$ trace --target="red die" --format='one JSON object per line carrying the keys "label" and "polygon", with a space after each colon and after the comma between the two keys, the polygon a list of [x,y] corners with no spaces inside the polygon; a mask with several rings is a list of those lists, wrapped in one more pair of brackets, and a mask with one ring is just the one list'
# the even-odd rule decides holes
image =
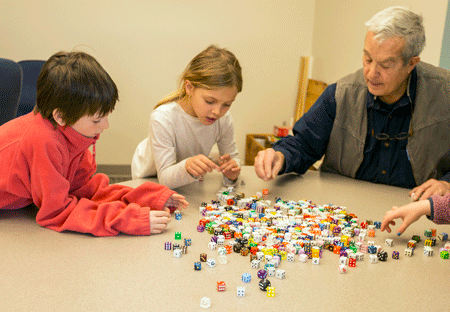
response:
{"label": "red die", "polygon": [[231,232],[227,232],[229,231],[225,232],[224,231],[224,235],[225,239],[231,239],[232,237],[232,236]]}
{"label": "red die", "polygon": [[349,261],[349,267],[356,267],[356,260],[357,259],[351,258],[347,261]]}
{"label": "red die", "polygon": [[224,291],[226,290],[226,286],[224,281],[221,281],[217,282],[217,289],[219,292]]}
{"label": "red die", "polygon": [[202,219],[199,221],[199,225],[206,226],[206,224],[210,222],[210,221],[206,219]]}
{"label": "red die", "polygon": [[227,205],[234,205],[234,200],[232,198],[228,198],[230,199],[227,199]]}
{"label": "red die", "polygon": [[362,229],[366,229],[368,225],[368,223],[366,222],[361,222],[361,224],[360,224]]}

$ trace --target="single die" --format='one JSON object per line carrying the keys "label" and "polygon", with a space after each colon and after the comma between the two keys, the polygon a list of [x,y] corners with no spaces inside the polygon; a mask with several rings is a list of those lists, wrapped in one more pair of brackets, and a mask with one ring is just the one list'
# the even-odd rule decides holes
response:
{"label": "single die", "polygon": [[264,260],[264,253],[260,251],[258,251],[257,253],[256,251],[257,260],[261,260],[260,261]]}
{"label": "single die", "polygon": [[431,246],[424,246],[424,250],[423,251],[424,255],[431,256],[433,255],[433,248],[432,250]]}
{"label": "single die", "polygon": [[407,256],[411,257],[413,254],[413,250],[415,250],[411,247],[407,247],[405,250],[404,255]]}
{"label": "single die", "polygon": [[181,258],[182,254],[182,250],[177,248],[178,249],[176,249],[173,251],[174,255],[174,257],[179,258]]}
{"label": "single die", "polygon": [[281,269],[277,269],[279,270],[276,270],[275,276],[280,279],[284,279],[285,277],[285,271]]}
{"label": "single die", "polygon": [[381,227],[381,222],[380,221],[376,221],[375,220],[374,225],[376,229],[380,229]]}
{"label": "single die", "polygon": [[244,297],[245,295],[245,286],[237,286],[237,296],[240,297]]}
{"label": "single die", "polygon": [[209,242],[208,244],[208,248],[211,250],[215,250],[217,246],[218,245],[214,242]]}
{"label": "single die", "polygon": [[260,269],[257,273],[258,278],[263,279],[265,279],[267,277],[268,273],[265,269]]}
{"label": "single die", "polygon": [[294,262],[295,258],[295,254],[293,253],[288,253],[287,256],[287,261],[290,262]]}
{"label": "single die", "polygon": [[263,189],[262,192],[263,195],[268,195],[269,194],[269,190],[267,189]]}
{"label": "single die", "polygon": [[275,297],[275,287],[271,286],[268,286],[266,289],[267,293],[267,297]]}
{"label": "single die", "polygon": [[371,254],[375,254],[377,253],[377,249],[376,246],[372,245],[370,246],[368,246],[368,253]]}
{"label": "single die", "polygon": [[179,210],[175,210],[174,215],[176,220],[180,220],[182,219],[182,215],[180,211]]}
{"label": "single die", "polygon": [[378,262],[378,258],[377,255],[373,254],[370,254],[369,257],[369,262],[373,264],[376,264]]}
{"label": "single die", "polygon": [[205,226],[201,225],[198,225],[197,228],[198,233],[199,232],[203,232],[205,230]]}
{"label": "single die", "polygon": [[218,260],[220,264],[226,264],[227,262],[227,256],[225,255],[219,255],[219,260]]}
{"label": "single die", "polygon": [[178,249],[180,249],[180,247],[181,249],[180,244],[176,243],[173,243],[172,246],[173,250]]}
{"label": "single die", "polygon": [[305,254],[300,254],[299,257],[299,261],[304,263],[307,262],[308,256]]}
{"label": "single die", "polygon": [[258,269],[260,266],[260,261],[258,260],[253,260],[251,263],[251,267],[255,269]]}
{"label": "single die", "polygon": [[412,240],[415,240],[416,242],[420,242],[421,239],[419,235],[413,235],[412,238]]}
{"label": "single die", "polygon": [[378,258],[378,260],[382,261],[386,261],[388,257],[387,252],[382,250],[383,251],[378,252],[377,256]]}
{"label": "single die", "polygon": [[344,256],[342,256],[339,258],[339,262],[341,265],[345,265],[346,267],[348,259],[348,258]]}
{"label": "single die", "polygon": [[369,229],[368,232],[368,237],[375,237],[375,230],[373,229]]}
{"label": "single die", "polygon": [[201,270],[201,263],[199,262],[194,262],[194,270],[199,271]]}
{"label": "single die", "polygon": [[191,246],[192,244],[192,240],[189,238],[185,238],[184,241],[185,246]]}
{"label": "single die", "polygon": [[215,259],[211,258],[208,258],[206,262],[209,268],[210,267],[215,267],[216,263]]}
{"label": "single die", "polygon": [[217,284],[217,291],[221,292],[226,290],[226,285],[224,281],[218,281]]}
{"label": "single die", "polygon": [[248,283],[251,281],[251,275],[248,273],[243,273],[241,278],[243,282]]}
{"label": "single die", "polygon": [[172,249],[172,245],[171,242],[165,242],[165,250],[171,250]]}
{"label": "single die", "polygon": [[175,240],[181,240],[181,232],[177,231],[176,233],[175,231]]}
{"label": "single die", "polygon": [[393,251],[392,256],[392,258],[398,260],[399,258],[399,251]]}
{"label": "single die", "polygon": [[445,250],[440,251],[440,257],[443,259],[449,259],[449,253],[448,251],[444,249]]}
{"label": "single die", "polygon": [[205,253],[201,253],[200,256],[200,261],[202,262],[206,262],[207,260],[207,254]]}
{"label": "single die", "polygon": [[432,240],[431,239],[427,239],[424,241],[424,245],[427,246],[432,246]]}
{"label": "single die", "polygon": [[428,229],[424,231],[424,236],[427,237],[431,237],[432,235],[432,231],[429,229]]}
{"label": "single die", "polygon": [[385,241],[386,246],[388,246],[392,247],[393,245],[393,240],[389,238],[388,237]]}
{"label": "single die", "polygon": [[338,271],[343,274],[347,272],[347,266],[343,264],[340,264],[338,268]]}
{"label": "single die", "polygon": [[267,287],[271,286],[271,285],[270,281],[266,279],[262,279],[258,284],[260,289],[264,291],[268,290],[267,289]]}
{"label": "single die", "polygon": [[275,268],[273,267],[267,267],[269,268],[265,269],[267,272],[269,277],[270,276],[275,276]]}
{"label": "single die", "polygon": [[439,233],[438,238],[440,240],[448,240],[448,234],[444,232],[440,234]]}
{"label": "single die", "polygon": [[217,250],[219,255],[225,255],[226,253],[226,248],[224,247],[219,247]]}
{"label": "single die", "polygon": [[415,240],[409,240],[407,246],[407,247],[411,248],[415,248],[416,246],[417,241]]}
{"label": "single die", "polygon": [[350,258],[348,261],[349,264],[347,265],[350,267],[356,267],[356,259],[354,258]]}
{"label": "single die", "polygon": [[211,304],[210,298],[206,297],[203,297],[200,302],[200,307],[205,308],[209,308]]}
{"label": "single die", "polygon": [[242,247],[240,253],[242,256],[247,256],[249,253],[249,249],[246,247]]}
{"label": "single die", "polygon": [[313,257],[312,259],[312,263],[318,265],[320,261],[320,258]]}

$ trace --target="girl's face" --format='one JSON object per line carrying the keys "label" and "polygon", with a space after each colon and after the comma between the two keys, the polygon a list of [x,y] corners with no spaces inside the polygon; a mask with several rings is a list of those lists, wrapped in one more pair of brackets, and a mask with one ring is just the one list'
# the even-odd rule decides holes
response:
{"label": "girl's face", "polygon": [[186,81],[185,86],[187,95],[189,96],[189,100],[182,106],[186,112],[193,117],[197,117],[202,124],[207,125],[211,125],[228,111],[236,97],[238,92],[236,87],[223,87],[218,89],[210,90],[193,86],[190,81]]}

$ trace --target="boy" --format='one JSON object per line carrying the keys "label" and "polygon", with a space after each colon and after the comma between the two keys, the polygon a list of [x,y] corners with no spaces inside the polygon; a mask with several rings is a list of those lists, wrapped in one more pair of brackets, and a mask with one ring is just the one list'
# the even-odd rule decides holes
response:
{"label": "boy", "polygon": [[[117,87],[111,78],[93,57],[83,52],[59,52],[52,56],[44,65],[38,78],[36,106],[33,112],[8,122],[0,127],[0,209],[18,209],[34,203],[39,209],[36,218],[38,224],[59,232],[67,230],[92,234],[98,236],[109,236],[116,235],[120,232],[133,235],[148,235],[161,232],[170,220],[169,207],[186,208],[188,204],[182,196],[162,185],[148,182],[134,189],[129,187],[118,185],[109,185],[109,179],[103,174],[96,174],[95,145],[100,133],[108,127],[108,114],[112,112],[118,99]],[[87,149],[93,144],[94,155]]]}

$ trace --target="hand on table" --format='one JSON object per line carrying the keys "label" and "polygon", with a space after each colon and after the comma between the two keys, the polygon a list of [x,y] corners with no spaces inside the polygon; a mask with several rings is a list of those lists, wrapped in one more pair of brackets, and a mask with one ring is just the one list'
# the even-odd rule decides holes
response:
{"label": "hand on table", "polygon": [[170,221],[171,221],[171,217],[170,212],[168,208],[164,208],[164,210],[151,210],[150,213],[149,217],[150,221],[150,228],[151,234],[158,234],[162,232],[167,226]]}
{"label": "hand on table", "polygon": [[164,206],[166,208],[185,209],[188,207],[189,203],[186,201],[184,196],[176,193],[174,193],[167,201]]}
{"label": "hand on table", "polygon": [[409,196],[411,196],[414,201],[420,200],[424,200],[435,194],[442,196],[450,192],[450,183],[440,180],[431,179],[420,185],[416,187],[409,192]]}
{"label": "hand on table", "polygon": [[269,148],[259,152],[255,158],[254,166],[257,176],[265,181],[273,180],[278,174],[278,173],[282,168],[284,164],[285,158],[282,153],[271,148]]}
{"label": "hand on table", "polygon": [[394,206],[391,210],[386,213],[383,219],[381,227],[381,231],[385,230],[389,233],[391,233],[390,225],[395,226],[396,222],[392,220],[400,218],[400,219],[404,220],[397,230],[397,235],[400,236],[406,229],[410,225],[419,219],[422,215],[428,215],[431,213],[431,209],[429,200],[423,200],[415,202],[399,207]]}

